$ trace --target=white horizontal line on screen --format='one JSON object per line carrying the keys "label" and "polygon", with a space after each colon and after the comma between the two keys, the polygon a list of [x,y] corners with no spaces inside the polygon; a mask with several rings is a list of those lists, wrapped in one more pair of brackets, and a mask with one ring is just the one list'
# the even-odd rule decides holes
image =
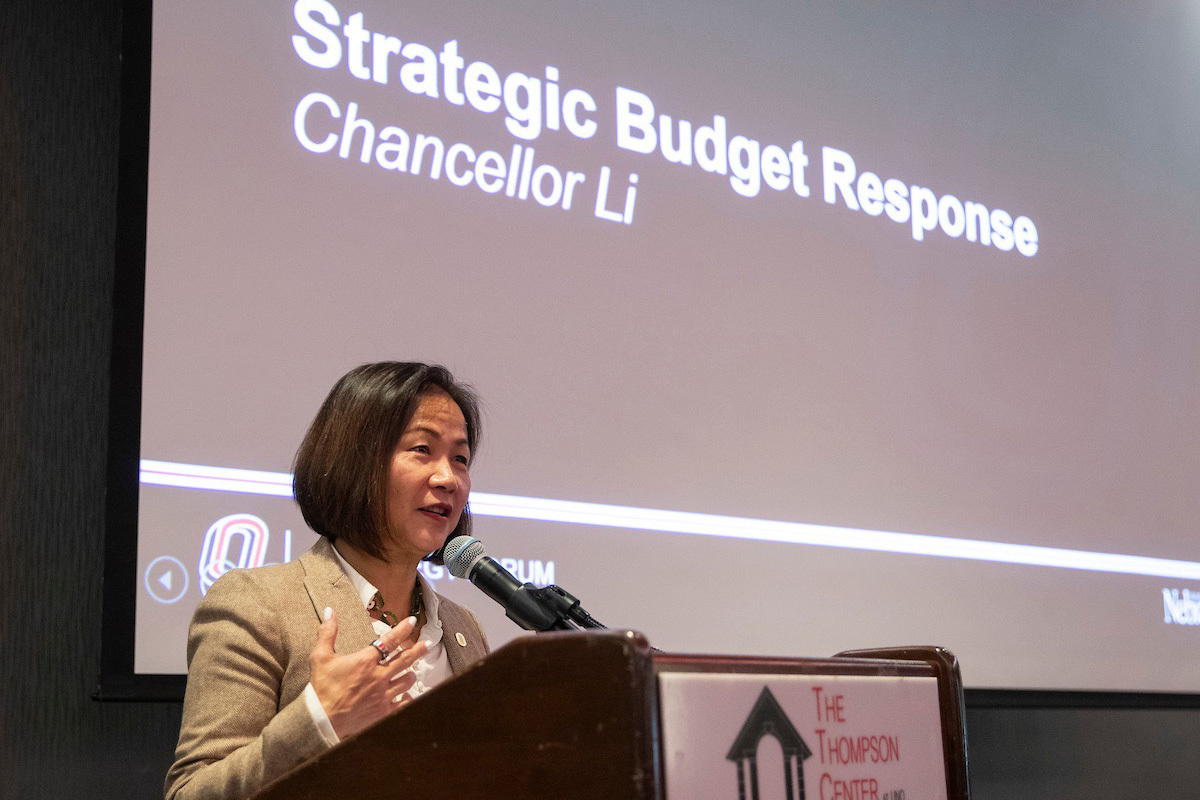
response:
{"label": "white horizontal line on screen", "polygon": [[[528,497],[472,492],[469,505],[474,515],[720,537],[1058,568],[1200,580],[1200,562],[1049,547],[791,522]],[[140,483],[148,485],[283,497],[292,496],[292,475],[283,473],[144,460],[140,462]]]}

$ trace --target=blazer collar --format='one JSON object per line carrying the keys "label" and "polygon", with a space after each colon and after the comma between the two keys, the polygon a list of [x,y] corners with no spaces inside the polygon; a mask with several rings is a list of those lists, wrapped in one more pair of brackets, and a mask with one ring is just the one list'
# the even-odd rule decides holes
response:
{"label": "blazer collar", "polygon": [[377,638],[370,624],[370,618],[365,612],[350,579],[342,569],[328,539],[322,536],[312,548],[299,558],[305,574],[304,582],[318,619],[322,619],[325,607],[332,607],[338,619],[338,633],[335,645],[336,652],[345,654],[365,647]]}

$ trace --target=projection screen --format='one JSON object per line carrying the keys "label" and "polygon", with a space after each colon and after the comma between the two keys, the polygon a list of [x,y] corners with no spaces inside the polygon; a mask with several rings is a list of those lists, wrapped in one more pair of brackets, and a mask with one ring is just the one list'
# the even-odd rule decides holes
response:
{"label": "projection screen", "polygon": [[[1200,693],[1200,554],[1195,522],[1200,518],[1200,269],[1200,16],[1194,4],[574,2],[434,3],[328,0],[190,3],[158,0],[153,9],[141,401],[134,673],[184,673],[186,622],[210,582],[227,569],[294,559],[315,541],[290,497],[291,458],[326,391],[351,366],[382,359],[437,361],[477,388],[485,403],[484,441],[473,468],[475,535],[523,581],[561,584],[608,626],[638,629],[665,651],[821,656],[856,647],[935,642],[957,653],[969,688]],[[476,588],[425,564],[435,588],[479,612],[494,647],[522,633]]]}

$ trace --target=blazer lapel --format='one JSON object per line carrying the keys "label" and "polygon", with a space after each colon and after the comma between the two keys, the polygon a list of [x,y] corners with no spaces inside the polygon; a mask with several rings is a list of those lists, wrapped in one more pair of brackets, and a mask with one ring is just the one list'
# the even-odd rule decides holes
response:
{"label": "blazer lapel", "polygon": [[485,643],[479,639],[478,627],[464,611],[439,595],[439,613],[443,630],[443,644],[452,672],[457,675],[487,654]]}
{"label": "blazer lapel", "polygon": [[369,645],[376,637],[371,625],[370,619],[353,587],[353,583],[341,568],[331,543],[324,537],[320,537],[315,545],[299,559],[305,572],[304,582],[317,617],[322,619],[325,607],[332,607],[338,619],[338,633],[334,649],[341,654],[353,652]]}
{"label": "blazer lapel", "polygon": [[468,664],[463,653],[463,649],[456,640],[456,634],[462,634],[457,630],[453,630],[450,624],[443,618],[443,645],[453,674],[460,674]]}

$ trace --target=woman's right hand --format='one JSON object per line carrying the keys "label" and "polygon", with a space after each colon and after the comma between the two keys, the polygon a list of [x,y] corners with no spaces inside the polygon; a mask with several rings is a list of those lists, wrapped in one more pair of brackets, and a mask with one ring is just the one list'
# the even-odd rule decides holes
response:
{"label": "woman's right hand", "polygon": [[392,654],[386,662],[381,659],[379,650],[372,645],[345,655],[338,655],[334,650],[337,628],[337,620],[331,609],[326,609],[327,616],[318,629],[317,641],[310,657],[311,683],[337,735],[342,738],[356,733],[397,709],[408,700],[407,692],[416,680],[409,667],[428,651],[426,642],[418,642],[400,652],[401,643],[413,635],[416,620],[410,617],[400,622],[379,640],[385,650]]}

